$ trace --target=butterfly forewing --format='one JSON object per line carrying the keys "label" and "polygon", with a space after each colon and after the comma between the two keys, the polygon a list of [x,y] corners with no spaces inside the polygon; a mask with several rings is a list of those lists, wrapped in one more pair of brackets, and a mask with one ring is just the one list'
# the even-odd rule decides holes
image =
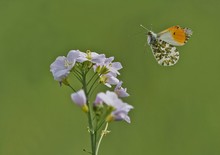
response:
{"label": "butterfly forewing", "polygon": [[174,26],[167,29],[157,34],[158,38],[159,39],[160,39],[172,45],[176,46],[180,46],[184,45],[191,36],[192,34],[192,30],[188,28],[183,28],[177,25],[178,26]]}
{"label": "butterfly forewing", "polygon": [[186,34],[186,38],[185,43],[187,42],[192,35],[192,33],[193,33],[191,29],[187,28],[184,28],[185,34]]}
{"label": "butterfly forewing", "polygon": [[150,44],[153,54],[158,63],[159,64],[163,66],[171,66],[175,64],[176,64],[179,59],[179,53],[176,48],[176,47],[173,46],[168,43],[165,43],[167,42],[160,40],[155,41],[154,43]]}

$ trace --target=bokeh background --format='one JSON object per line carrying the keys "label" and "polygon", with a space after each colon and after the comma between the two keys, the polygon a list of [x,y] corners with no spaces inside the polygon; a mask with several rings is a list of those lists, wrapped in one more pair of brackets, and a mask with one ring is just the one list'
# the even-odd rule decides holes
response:
{"label": "bokeh background", "polygon": [[[136,107],[130,114],[132,123],[118,122],[111,123],[110,127],[111,133],[104,138],[99,155],[220,155],[220,149],[220,69],[220,49],[219,43],[220,27],[219,12],[220,1],[216,0],[176,0],[168,0],[164,1],[158,0],[120,0],[105,1],[101,0],[40,0],[36,1],[24,0],[0,0],[0,91],[0,155],[80,155],[86,154],[82,149],[90,150],[89,135],[87,131],[87,117],[78,107],[71,102],[70,97],[71,90],[66,87],[59,87],[58,83],[54,81],[49,69],[50,64],[54,61],[57,56],[66,55],[70,49],[79,49],[83,51],[88,49],[111,56],[115,56],[116,60],[121,62],[124,67],[119,78],[124,81],[124,87],[128,88],[130,96],[126,101]],[[178,48],[180,52],[180,60],[174,67],[163,67],[158,65],[153,56],[149,47],[145,45],[147,40],[145,30],[139,26],[141,23],[155,32],[159,32],[171,26],[179,24],[184,27],[189,27],[195,32],[186,45]]]}

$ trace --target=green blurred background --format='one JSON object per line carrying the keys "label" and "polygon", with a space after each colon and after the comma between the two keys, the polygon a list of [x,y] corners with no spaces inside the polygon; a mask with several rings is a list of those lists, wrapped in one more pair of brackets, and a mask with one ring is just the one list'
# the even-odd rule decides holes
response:
{"label": "green blurred background", "polygon": [[[220,30],[219,12],[220,1],[216,0],[181,0],[176,1],[172,0],[161,1],[157,0],[147,0],[123,1],[113,0],[109,1],[97,0],[68,0],[64,1],[52,0],[40,0],[36,1],[24,0],[17,1],[13,0],[0,0],[0,69],[1,73],[0,100],[0,155],[80,155],[86,154],[82,149],[90,150],[89,135],[87,131],[87,119],[80,109],[71,102],[70,97],[71,90],[66,87],[59,87],[58,83],[54,81],[49,69],[50,64],[54,61],[57,56],[66,55],[70,49],[79,49],[83,51],[88,49],[111,56],[115,56],[116,60],[121,62],[124,67],[119,78],[123,80],[131,96],[126,100],[131,104],[136,108],[130,114],[132,123],[128,124],[124,122],[115,122],[110,125],[111,134],[105,137],[101,146],[100,155],[220,155],[220,83],[219,40]],[[161,31],[171,26],[179,24],[184,27],[189,27],[195,32],[186,45],[178,48],[180,52],[180,61],[173,67],[163,67],[158,65],[146,43],[146,31],[138,25],[142,24],[156,32]]]}

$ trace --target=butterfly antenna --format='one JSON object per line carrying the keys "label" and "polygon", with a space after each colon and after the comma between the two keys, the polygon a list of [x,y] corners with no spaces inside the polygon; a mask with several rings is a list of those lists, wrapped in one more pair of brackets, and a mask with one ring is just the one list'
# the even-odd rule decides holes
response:
{"label": "butterfly antenna", "polygon": [[140,27],[144,28],[145,30],[150,31],[150,30],[145,27],[141,24],[140,23]]}
{"label": "butterfly antenna", "polygon": [[152,32],[153,28],[153,24],[150,24],[150,29]]}

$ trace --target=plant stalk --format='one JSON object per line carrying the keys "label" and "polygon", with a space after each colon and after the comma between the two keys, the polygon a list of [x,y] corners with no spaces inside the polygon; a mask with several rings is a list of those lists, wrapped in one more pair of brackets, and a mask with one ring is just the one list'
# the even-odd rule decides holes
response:
{"label": "plant stalk", "polygon": [[88,117],[89,131],[91,142],[92,155],[95,155],[96,151],[96,132],[94,130],[92,115],[92,106],[90,102],[89,104],[89,93],[87,89],[87,85],[86,76],[87,73],[83,73],[85,74],[82,74],[82,79],[83,89],[86,95],[87,101],[87,105],[89,109],[88,113]]}
{"label": "plant stalk", "polygon": [[95,155],[98,155],[99,148],[102,140],[103,138],[108,132],[107,127],[108,129],[108,123],[106,123],[106,125],[104,129],[101,134],[101,136],[97,145],[97,149],[96,150]]}

